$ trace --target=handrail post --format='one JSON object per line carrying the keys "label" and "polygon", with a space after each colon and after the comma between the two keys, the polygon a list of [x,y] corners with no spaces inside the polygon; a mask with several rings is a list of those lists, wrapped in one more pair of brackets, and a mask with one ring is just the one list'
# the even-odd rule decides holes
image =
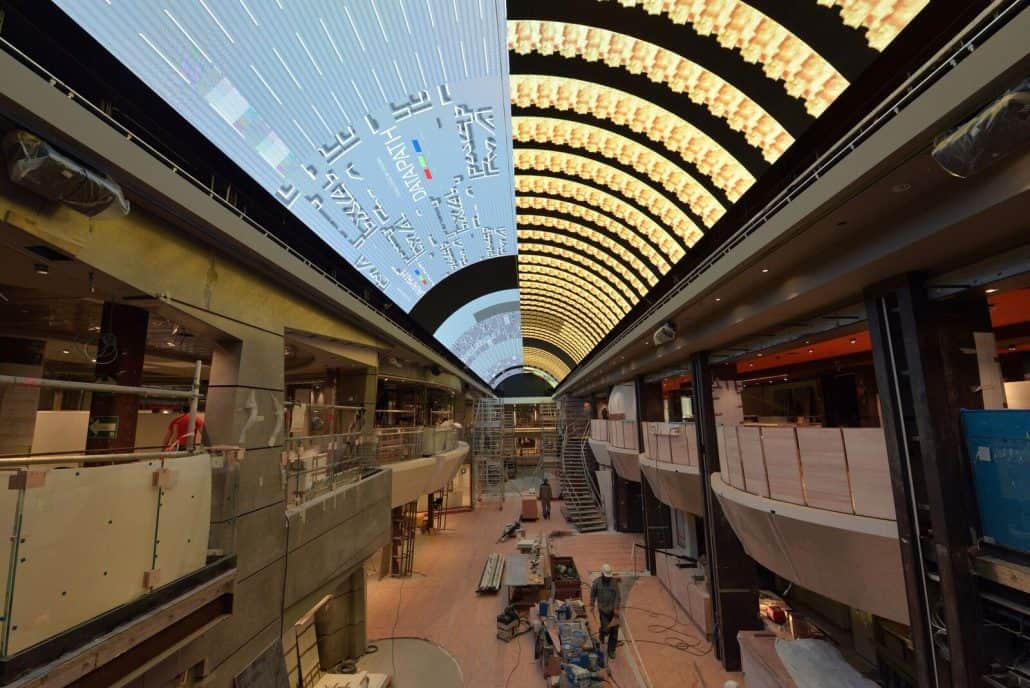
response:
{"label": "handrail post", "polygon": [[198,359],[195,364],[195,372],[192,387],[192,395],[190,399],[190,405],[188,425],[187,451],[193,452],[195,445],[196,425],[199,402],[200,386],[202,367],[202,362]]}

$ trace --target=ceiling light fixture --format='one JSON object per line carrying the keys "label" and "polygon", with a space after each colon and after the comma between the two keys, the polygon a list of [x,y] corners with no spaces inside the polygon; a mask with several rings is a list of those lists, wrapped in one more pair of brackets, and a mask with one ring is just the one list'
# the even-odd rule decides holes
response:
{"label": "ceiling light fixture", "polygon": [[174,347],[176,346],[175,342],[171,341],[167,341],[166,344],[170,347]]}
{"label": "ceiling light fixture", "polygon": [[720,302],[721,300],[721,298],[720,297],[716,297],[715,300],[716,302]]}
{"label": "ceiling light fixture", "polygon": [[765,355],[762,353],[757,353],[757,357],[761,358],[762,357]]}
{"label": "ceiling light fixture", "polygon": [[38,263],[34,265],[34,270],[36,274],[45,276],[49,274],[49,269],[48,265],[42,263]]}
{"label": "ceiling light fixture", "polygon": [[993,294],[998,292],[1000,290],[997,288],[989,288],[985,289],[985,294]]}
{"label": "ceiling light fixture", "polygon": [[857,339],[853,337],[849,341],[849,343],[853,345],[857,343]]}
{"label": "ceiling light fixture", "polygon": [[809,354],[813,354],[814,353],[814,349],[810,348],[809,347],[808,352]]}
{"label": "ceiling light fixture", "polygon": [[769,271],[769,269],[767,268],[762,268],[761,272],[764,273],[768,273]]}
{"label": "ceiling light fixture", "polygon": [[1009,351],[1014,351],[1016,350],[1016,346],[1014,345],[1010,345],[1007,347]]}
{"label": "ceiling light fixture", "polygon": [[72,352],[68,349],[63,349],[62,352],[64,355],[68,355]]}

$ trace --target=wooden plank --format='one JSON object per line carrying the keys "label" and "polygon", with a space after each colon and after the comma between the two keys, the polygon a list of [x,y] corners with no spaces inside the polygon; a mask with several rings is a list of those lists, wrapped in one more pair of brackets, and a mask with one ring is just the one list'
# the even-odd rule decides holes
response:
{"label": "wooden plank", "polygon": [[840,428],[808,428],[798,427],[797,434],[802,466],[806,502],[809,506],[851,514],[853,510],[842,435]]}
{"label": "wooden plank", "polygon": [[769,488],[762,448],[760,428],[749,426],[738,426],[737,431],[742,468],[747,491],[753,494],[765,497],[769,497]]}
{"label": "wooden plank", "polygon": [[160,468],[159,460],[136,463],[49,471],[44,486],[25,491],[21,541],[15,575],[8,654],[16,653],[145,594],[144,572],[152,569],[159,489],[153,485],[153,473]]}
{"label": "wooden plank", "polygon": [[880,428],[843,428],[843,434],[848,466],[850,473],[852,494],[856,513],[865,516],[894,520],[896,517],[884,431]]}
{"label": "wooden plank", "polygon": [[804,493],[796,433],[794,427],[784,428],[761,428],[762,445],[768,477],[770,498],[797,504],[804,504]]}

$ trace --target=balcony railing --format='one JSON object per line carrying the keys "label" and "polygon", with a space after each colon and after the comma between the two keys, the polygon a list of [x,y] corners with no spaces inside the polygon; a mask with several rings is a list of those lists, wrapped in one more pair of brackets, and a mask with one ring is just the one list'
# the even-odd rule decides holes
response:
{"label": "balcony railing", "polygon": [[638,430],[637,422],[630,420],[606,420],[607,426],[608,446],[615,448],[628,450],[636,452],[639,451]]}
{"label": "balcony railing", "polygon": [[644,452],[648,458],[661,463],[669,463],[681,466],[697,468],[699,464],[695,425],[691,423],[644,422]]}
{"label": "balcony railing", "polygon": [[376,450],[375,437],[359,432],[289,438],[284,445],[285,487],[285,501],[288,506],[296,506],[342,486],[356,482],[369,474],[376,462]]}
{"label": "balcony railing", "polygon": [[723,481],[739,490],[770,499],[821,509],[889,520],[895,520],[895,514],[884,433],[881,428],[852,428],[733,426],[716,426]]}

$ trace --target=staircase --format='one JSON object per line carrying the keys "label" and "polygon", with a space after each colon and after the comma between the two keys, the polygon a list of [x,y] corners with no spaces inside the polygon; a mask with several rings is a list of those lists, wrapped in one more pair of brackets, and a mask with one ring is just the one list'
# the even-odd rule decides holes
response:
{"label": "staircase", "polygon": [[586,455],[590,426],[589,419],[581,399],[562,399],[559,416],[561,481],[563,503],[562,512],[571,525],[581,532],[607,530],[607,523],[600,497],[589,474]]}

